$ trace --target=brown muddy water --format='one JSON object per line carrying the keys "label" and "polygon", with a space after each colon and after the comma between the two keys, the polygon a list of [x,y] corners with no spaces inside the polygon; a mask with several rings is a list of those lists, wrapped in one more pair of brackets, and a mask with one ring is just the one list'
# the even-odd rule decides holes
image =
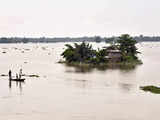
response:
{"label": "brown muddy water", "polygon": [[[160,43],[142,43],[137,45],[142,54],[138,56],[143,60],[143,64],[131,70],[127,70],[109,69],[104,71],[95,69],[88,71],[81,70],[56,63],[61,59],[60,55],[64,49],[64,43],[56,43],[52,44],[0,44],[0,75],[4,74],[8,74],[8,70],[11,69],[14,76],[18,73],[20,68],[22,68],[24,74],[29,75],[35,74],[41,77],[25,77],[26,79],[25,83],[17,83],[15,82],[9,83],[8,77],[2,76],[0,78],[0,120],[159,120],[160,102],[160,95],[145,92],[139,89],[140,86],[149,85],[153,85],[160,86]],[[105,46],[105,43],[92,43],[95,48]]]}

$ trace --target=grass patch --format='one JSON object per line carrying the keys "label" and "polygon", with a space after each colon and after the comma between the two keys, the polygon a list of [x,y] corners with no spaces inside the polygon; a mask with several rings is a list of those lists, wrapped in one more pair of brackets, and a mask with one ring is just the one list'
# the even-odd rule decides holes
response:
{"label": "grass patch", "polygon": [[160,94],[160,87],[152,86],[143,86],[141,87],[140,88],[140,89],[146,92],[150,92],[156,94]]}
{"label": "grass patch", "polygon": [[5,77],[9,75],[1,74],[0,76],[3,77]]}
{"label": "grass patch", "polygon": [[30,77],[36,77],[37,78],[41,76],[37,75],[27,75]]}
{"label": "grass patch", "polygon": [[38,75],[33,75],[35,74],[31,75],[28,75],[24,74],[21,76],[30,77],[36,77],[37,78],[41,76]]}

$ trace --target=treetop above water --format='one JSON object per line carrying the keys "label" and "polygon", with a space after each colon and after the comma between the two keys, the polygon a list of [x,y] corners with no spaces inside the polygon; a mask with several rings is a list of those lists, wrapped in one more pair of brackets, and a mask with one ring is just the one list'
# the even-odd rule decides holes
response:
{"label": "treetop above water", "polygon": [[65,63],[76,66],[89,65],[90,67],[92,66],[96,67],[103,66],[109,67],[114,65],[115,66],[134,66],[138,64],[139,64],[143,63],[138,59],[137,54],[141,52],[137,51],[137,47],[135,45],[137,42],[131,36],[127,34],[124,34],[119,37],[119,38],[114,40],[114,41],[111,45],[107,47],[103,47],[102,49],[95,50],[89,43],[83,42],[80,44],[74,43],[74,46],[70,45],[71,44],[66,44],[67,49],[65,49],[65,51],[60,55],[66,60],[62,63]]}

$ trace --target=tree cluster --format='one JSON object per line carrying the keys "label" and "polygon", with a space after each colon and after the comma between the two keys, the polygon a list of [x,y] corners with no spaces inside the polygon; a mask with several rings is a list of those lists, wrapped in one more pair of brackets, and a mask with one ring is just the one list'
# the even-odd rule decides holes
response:
{"label": "tree cluster", "polygon": [[64,45],[68,48],[61,54],[66,60],[66,61],[70,63],[71,62],[87,63],[96,63],[105,62],[105,51],[104,49],[100,50],[97,50],[99,51],[93,49],[92,45],[88,44],[90,43],[83,42],[80,44],[74,43],[74,46],[72,46],[68,44]]}
{"label": "tree cluster", "polygon": [[114,40],[114,44],[112,44],[108,47],[102,48],[103,49],[94,50],[92,46],[92,45],[88,44],[90,43],[83,42],[80,44],[74,43],[74,46],[67,44],[66,45],[67,49],[60,55],[67,61],[65,62],[73,63],[71,62],[84,63],[89,63],[94,64],[107,63],[109,61],[106,56],[107,56],[108,50],[119,50],[121,54],[121,62],[131,62],[135,60],[138,60],[137,54],[140,53],[137,50],[136,44],[137,42],[131,36],[127,34],[122,34],[115,42]]}

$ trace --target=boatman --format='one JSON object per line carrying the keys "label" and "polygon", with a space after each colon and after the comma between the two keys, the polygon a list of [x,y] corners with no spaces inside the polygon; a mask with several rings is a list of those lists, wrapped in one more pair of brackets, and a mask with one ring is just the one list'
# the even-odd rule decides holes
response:
{"label": "boatman", "polygon": [[22,69],[21,67],[19,74],[19,78],[21,79],[22,73]]}
{"label": "boatman", "polygon": [[10,69],[9,71],[9,80],[13,79],[12,78],[12,73]]}
{"label": "boatman", "polygon": [[18,79],[18,74],[16,72],[16,79]]}

